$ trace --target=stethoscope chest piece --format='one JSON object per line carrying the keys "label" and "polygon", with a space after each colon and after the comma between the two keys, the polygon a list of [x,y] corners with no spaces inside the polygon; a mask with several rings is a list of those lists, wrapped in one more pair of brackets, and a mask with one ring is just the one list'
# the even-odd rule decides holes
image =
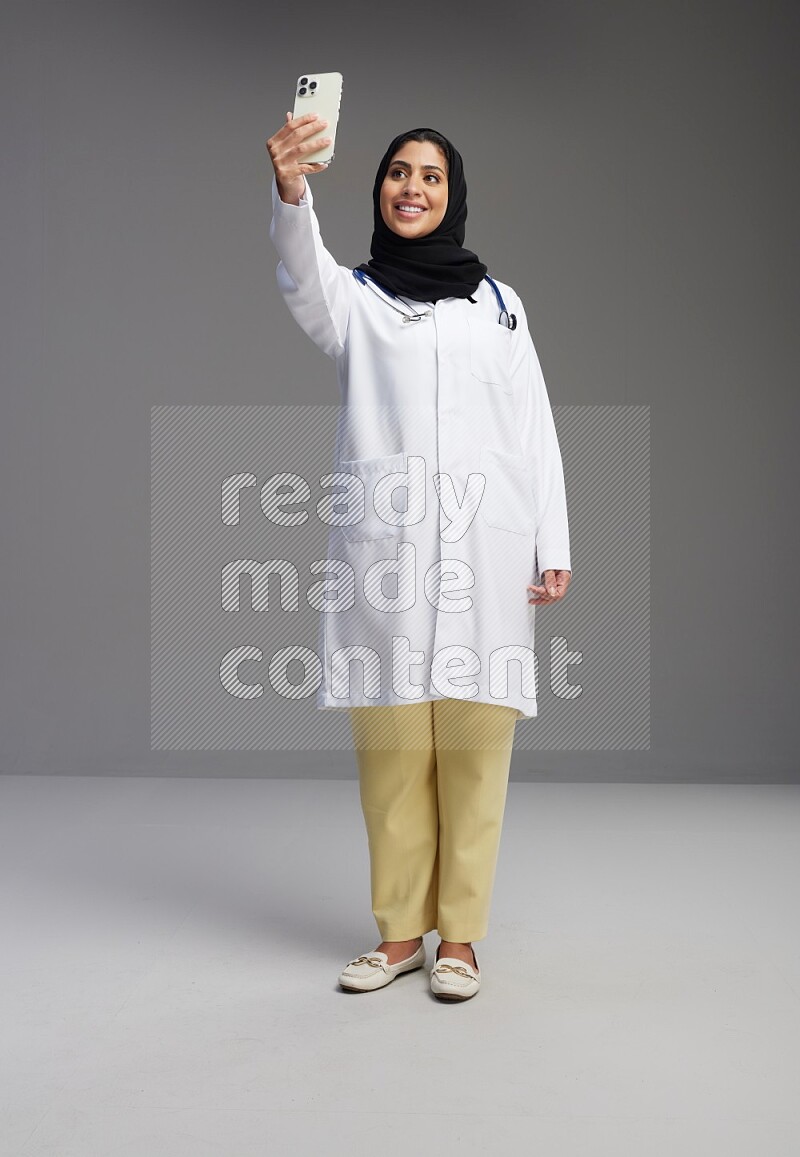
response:
{"label": "stethoscope chest piece", "polygon": [[485,278],[491,286],[495,294],[500,312],[499,317],[499,324],[503,325],[510,330],[515,330],[517,326],[517,320],[516,315],[509,313],[506,307],[499,288],[493,279],[486,273]]}

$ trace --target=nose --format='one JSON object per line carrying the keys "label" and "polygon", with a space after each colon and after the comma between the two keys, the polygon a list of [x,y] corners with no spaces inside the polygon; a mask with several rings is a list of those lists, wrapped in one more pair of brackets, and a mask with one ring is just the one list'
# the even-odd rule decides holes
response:
{"label": "nose", "polygon": [[411,196],[417,194],[417,179],[413,174],[409,174],[408,178],[404,184],[404,195],[408,195]]}

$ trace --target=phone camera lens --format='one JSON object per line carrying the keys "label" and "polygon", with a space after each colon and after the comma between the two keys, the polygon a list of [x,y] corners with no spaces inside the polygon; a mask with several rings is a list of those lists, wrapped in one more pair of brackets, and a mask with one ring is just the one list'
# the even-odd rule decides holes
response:
{"label": "phone camera lens", "polygon": [[306,77],[302,77],[299,83],[304,86],[308,84],[308,78]]}
{"label": "phone camera lens", "polygon": [[307,91],[305,87],[301,87],[299,90],[299,95],[302,96],[306,95],[306,91]]}
{"label": "phone camera lens", "polygon": [[317,82],[315,81],[311,81],[309,86],[312,90],[316,88],[317,86]]}

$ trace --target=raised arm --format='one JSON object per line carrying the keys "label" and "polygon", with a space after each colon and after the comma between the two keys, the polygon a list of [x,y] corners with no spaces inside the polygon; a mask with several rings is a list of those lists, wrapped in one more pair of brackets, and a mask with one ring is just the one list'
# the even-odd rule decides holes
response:
{"label": "raised arm", "polygon": [[287,112],[287,123],[266,143],[275,170],[272,185],[272,220],[269,234],[280,258],[276,271],[279,288],[294,318],[311,339],[330,357],[336,358],[344,352],[353,280],[351,271],[339,265],[323,244],[310,190],[305,178],[307,173],[324,171],[326,164],[304,163],[298,159],[309,151],[320,147],[321,141],[307,142],[306,138],[319,129],[319,118],[313,113],[293,121]]}

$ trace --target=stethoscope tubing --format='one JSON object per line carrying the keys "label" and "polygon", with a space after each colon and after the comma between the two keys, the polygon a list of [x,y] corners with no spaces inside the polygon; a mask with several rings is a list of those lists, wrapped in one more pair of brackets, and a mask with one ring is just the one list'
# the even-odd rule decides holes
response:
{"label": "stethoscope tubing", "polygon": [[[493,279],[486,273],[485,278],[490,284],[496,297],[499,309],[499,324],[503,325],[512,330],[516,329],[517,323],[516,315],[509,313],[506,306],[499,288]],[[404,300],[396,294],[386,289],[382,286],[374,287],[371,280],[361,269],[352,269],[354,277],[361,283],[379,291],[396,300]],[[407,314],[396,306],[387,301],[390,306],[403,315],[405,321],[419,320],[430,315],[430,310],[419,313]],[[475,304],[474,299],[469,296],[468,300]]]}

